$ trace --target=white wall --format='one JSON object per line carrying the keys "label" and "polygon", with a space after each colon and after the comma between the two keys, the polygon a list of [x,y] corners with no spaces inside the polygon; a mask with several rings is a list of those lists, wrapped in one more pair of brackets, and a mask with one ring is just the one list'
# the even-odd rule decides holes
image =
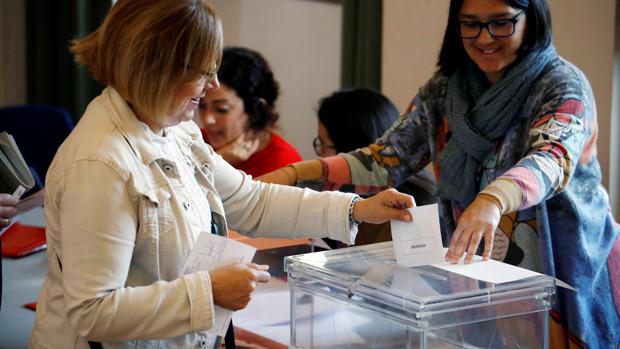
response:
{"label": "white wall", "polygon": [[19,0],[0,0],[0,107],[26,103],[25,41],[25,27],[24,23],[25,1]]}
{"label": "white wall", "polygon": [[411,98],[413,98],[420,86],[429,79],[435,70],[436,61],[442,41],[447,17],[449,0],[389,0],[383,2],[382,64],[382,92],[388,96],[401,110],[405,109]]}
{"label": "white wall", "polygon": [[[559,53],[582,69],[592,85],[597,102],[599,130],[598,157],[602,168],[604,185],[609,189],[610,177],[613,181],[615,190],[612,194],[616,216],[620,217],[618,178],[616,162],[610,167],[610,158],[616,159],[619,157],[610,156],[610,149],[619,150],[611,147],[613,138],[619,137],[617,126],[612,134],[612,87],[615,21],[615,0],[549,0],[553,24],[555,45]],[[384,17],[382,73],[382,88],[384,93],[391,98],[403,109],[417,91],[418,87],[426,81],[436,69],[435,65],[447,19],[449,0],[384,0]]]}
{"label": "white wall", "polygon": [[316,109],[319,99],[340,87],[340,64],[341,22],[342,10],[339,4],[316,1],[286,0],[211,0],[223,20],[225,44],[244,46],[257,50],[268,60],[281,87],[281,94],[277,105],[281,116],[280,125],[283,136],[294,145],[305,159],[315,158],[311,143],[317,132]]}

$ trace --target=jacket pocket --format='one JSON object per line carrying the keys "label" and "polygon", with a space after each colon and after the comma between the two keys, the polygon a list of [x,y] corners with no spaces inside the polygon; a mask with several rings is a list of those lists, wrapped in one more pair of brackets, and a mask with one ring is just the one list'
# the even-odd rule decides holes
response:
{"label": "jacket pocket", "polygon": [[165,257],[166,255],[165,236],[169,233],[172,228],[173,222],[170,200],[171,196],[169,192],[162,187],[140,194],[139,211],[139,224],[138,235],[136,239],[136,248],[145,250],[154,257],[150,260],[155,261],[153,267],[153,274],[157,276],[156,280],[159,280],[162,274],[166,274],[167,269]]}

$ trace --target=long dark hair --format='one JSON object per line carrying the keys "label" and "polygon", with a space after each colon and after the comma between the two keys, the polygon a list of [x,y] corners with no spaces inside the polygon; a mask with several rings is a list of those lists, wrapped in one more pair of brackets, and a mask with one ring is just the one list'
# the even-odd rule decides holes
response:
{"label": "long dark hair", "polygon": [[[552,42],[552,27],[550,14],[548,5],[546,0],[507,0],[510,7],[526,11],[527,23],[525,38],[520,50],[521,52],[545,48]],[[456,71],[464,67],[470,59],[463,46],[462,40],[458,35],[458,28],[459,14],[464,0],[452,0],[450,4],[448,21],[444,37],[437,64],[438,72],[446,76],[450,76]]]}
{"label": "long dark hair", "polygon": [[380,93],[367,88],[343,89],[323,98],[320,102],[317,116],[327,130],[338,152],[347,152],[370,145],[387,130],[396,120],[399,116],[399,111],[389,99]]}
{"label": "long dark hair", "polygon": [[277,122],[279,115],[275,107],[275,102],[279,93],[279,86],[268,63],[261,54],[248,48],[238,47],[226,47],[223,51],[221,65],[217,73],[219,81],[223,84],[234,90],[244,103],[244,110],[248,116],[248,128],[254,131],[260,131],[271,127]]}

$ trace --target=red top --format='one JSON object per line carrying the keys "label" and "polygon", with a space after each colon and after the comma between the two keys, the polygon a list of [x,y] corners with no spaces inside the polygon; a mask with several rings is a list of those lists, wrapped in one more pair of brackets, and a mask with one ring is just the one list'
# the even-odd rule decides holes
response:
{"label": "red top", "polygon": [[[271,132],[271,141],[265,148],[255,153],[246,161],[235,166],[236,168],[245,172],[253,177],[257,177],[273,171],[290,164],[301,161],[301,157],[294,147],[276,133]],[[207,141],[206,134],[203,130],[203,137],[206,143]]]}

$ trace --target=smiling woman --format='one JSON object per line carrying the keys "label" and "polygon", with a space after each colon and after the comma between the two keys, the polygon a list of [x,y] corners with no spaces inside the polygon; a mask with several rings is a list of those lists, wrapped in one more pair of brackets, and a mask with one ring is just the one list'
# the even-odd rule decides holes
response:
{"label": "smiling woman", "polygon": [[300,161],[301,157],[296,149],[274,131],[279,115],[275,105],[279,94],[279,86],[269,65],[262,55],[255,51],[241,47],[228,47],[223,50],[221,66],[217,74],[223,86],[218,90],[207,94],[201,99],[198,116],[201,123],[204,140],[208,143],[228,162],[235,167],[255,177],[259,176],[294,162]]}
{"label": "smiling woman", "polygon": [[444,243],[450,247],[445,259],[455,264],[463,255],[469,264],[480,245],[484,259],[491,258],[549,274],[575,287],[577,292],[559,289],[559,302],[553,306],[549,345],[553,348],[583,347],[594,348],[617,348],[620,344],[620,287],[617,281],[620,255],[619,231],[609,210],[608,196],[601,184],[601,170],[596,156],[597,118],[594,98],[589,82],[580,70],[557,54],[551,40],[551,21],[546,0],[452,0],[436,73],[418,91],[407,111],[392,128],[367,147],[348,153],[292,165],[264,176],[265,180],[320,189],[353,189],[360,194],[388,186],[396,186],[432,162],[438,182],[439,212]]}
{"label": "smiling woman", "polygon": [[270,277],[266,266],[249,263],[236,263],[209,270],[185,273],[185,263],[199,236],[214,234],[225,235],[229,227],[249,236],[292,238],[308,236],[328,237],[350,243],[354,240],[357,230],[356,220],[382,222],[390,219],[411,220],[405,208],[414,205],[410,196],[388,190],[372,199],[360,199],[354,194],[322,193],[255,182],[246,174],[233,168],[202,141],[199,128],[192,120],[200,98],[216,91],[220,85],[210,69],[219,66],[223,40],[220,21],[206,0],[119,0],[114,5],[99,29],[71,45],[76,60],[89,68],[96,79],[108,85],[89,105],[80,121],[56,154],[46,177],[46,233],[48,248],[48,273],[37,304],[36,321],[30,348],[133,348],[137,347],[194,348],[217,344],[219,337],[214,333],[215,305],[232,310],[242,309],[248,304],[257,282],[267,282]]}
{"label": "smiling woman", "polygon": [[480,2],[468,2],[460,9],[458,30],[459,35],[463,40],[463,45],[468,55],[486,76],[490,84],[498,81],[507,67],[517,59],[519,49],[522,45],[525,32],[525,20],[518,20],[524,17],[525,10],[519,11],[512,9],[506,10],[495,3],[495,7],[482,7],[488,5]]}

